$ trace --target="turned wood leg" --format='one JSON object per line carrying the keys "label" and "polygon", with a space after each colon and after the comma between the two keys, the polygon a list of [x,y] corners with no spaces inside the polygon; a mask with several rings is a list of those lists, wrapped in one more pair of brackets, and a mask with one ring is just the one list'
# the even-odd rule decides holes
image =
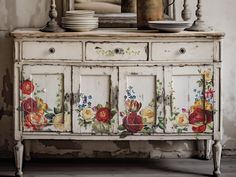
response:
{"label": "turned wood leg", "polygon": [[221,173],[220,170],[221,154],[222,150],[222,146],[220,141],[219,140],[215,140],[214,144],[213,145],[213,154],[214,168],[213,175],[217,177],[219,177]]}
{"label": "turned wood leg", "polygon": [[16,169],[15,176],[20,177],[24,176],[23,175],[22,169],[23,157],[23,151],[24,147],[21,141],[17,141],[17,143],[14,148],[15,161]]}
{"label": "turned wood leg", "polygon": [[31,159],[31,154],[30,156],[31,148],[31,140],[24,140],[24,148],[25,146],[24,150],[25,148],[24,153],[24,158],[26,161],[30,161]]}

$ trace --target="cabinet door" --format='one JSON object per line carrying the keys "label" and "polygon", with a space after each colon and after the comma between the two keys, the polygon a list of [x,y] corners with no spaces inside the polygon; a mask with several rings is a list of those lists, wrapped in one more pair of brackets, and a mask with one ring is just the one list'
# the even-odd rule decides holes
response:
{"label": "cabinet door", "polygon": [[186,66],[184,67],[166,67],[165,70],[166,110],[167,123],[166,132],[173,133],[182,133],[186,132],[195,133],[211,133],[213,129],[213,115],[216,111],[214,108],[214,95],[215,93],[213,81],[213,66],[204,66],[200,67],[196,66]]}
{"label": "cabinet door", "polygon": [[149,135],[154,134],[158,132],[163,132],[164,126],[164,120],[163,97],[163,71],[162,67],[123,67],[119,69],[119,109],[120,113],[119,120],[119,130],[122,135],[130,134]]}
{"label": "cabinet door", "polygon": [[67,131],[71,131],[71,112],[70,114],[71,107],[70,103],[71,83],[71,68],[69,67],[58,66],[42,65],[24,65],[22,72],[22,81],[20,85],[21,95],[20,101],[21,103],[20,109],[22,110],[23,130],[26,131],[57,131],[62,132]]}
{"label": "cabinet door", "polygon": [[115,134],[117,130],[117,84],[118,80],[117,75],[118,75],[117,68],[113,67],[73,67],[73,91],[74,95],[73,116],[74,123],[73,124],[73,131],[77,133],[98,135],[105,134]]}

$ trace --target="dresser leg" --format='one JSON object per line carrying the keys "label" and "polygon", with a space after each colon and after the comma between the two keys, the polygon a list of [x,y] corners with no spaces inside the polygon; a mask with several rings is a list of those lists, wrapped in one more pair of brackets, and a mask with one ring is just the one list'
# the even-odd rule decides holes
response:
{"label": "dresser leg", "polygon": [[15,176],[18,177],[22,177],[23,175],[22,169],[23,157],[23,151],[24,147],[21,141],[17,141],[17,143],[15,147],[14,148],[15,161],[16,169]]}
{"label": "dresser leg", "polygon": [[24,148],[25,146],[24,154],[24,158],[26,161],[30,161],[31,159],[31,153],[30,155],[31,149],[31,140],[24,140]]}
{"label": "dresser leg", "polygon": [[215,140],[214,144],[213,145],[213,153],[214,169],[213,174],[215,177],[219,177],[221,175],[220,168],[221,157],[222,147],[221,142],[219,140]]}

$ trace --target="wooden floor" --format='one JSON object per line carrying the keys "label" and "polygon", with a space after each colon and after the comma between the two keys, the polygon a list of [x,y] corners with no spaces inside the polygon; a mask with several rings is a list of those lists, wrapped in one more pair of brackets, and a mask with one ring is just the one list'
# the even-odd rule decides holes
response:
{"label": "wooden floor", "polygon": [[[87,160],[83,159],[77,160],[60,160],[33,160],[29,162],[24,162],[24,177],[205,177],[212,176],[212,172],[213,168],[212,161],[192,159],[173,159],[151,160]],[[222,177],[236,177],[236,157],[226,157],[222,159]],[[14,166],[13,161],[7,160],[0,160],[0,177],[9,177],[14,176]]]}

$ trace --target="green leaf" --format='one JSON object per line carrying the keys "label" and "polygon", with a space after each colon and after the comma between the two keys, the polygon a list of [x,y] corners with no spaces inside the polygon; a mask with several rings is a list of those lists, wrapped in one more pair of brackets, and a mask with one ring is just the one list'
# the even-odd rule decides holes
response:
{"label": "green leaf", "polygon": [[124,138],[128,136],[129,135],[131,135],[131,133],[127,131],[123,131],[120,135],[120,138]]}
{"label": "green leaf", "polygon": [[159,128],[163,130],[165,129],[165,127],[164,123],[160,121],[158,125]]}
{"label": "green leaf", "polygon": [[118,128],[118,130],[123,131],[121,130],[125,130],[125,127],[123,125],[119,125]]}
{"label": "green leaf", "polygon": [[112,109],[111,111],[111,115],[112,117],[118,112],[114,109]]}
{"label": "green leaf", "polygon": [[183,130],[178,128],[177,131],[177,133],[182,133]]}
{"label": "green leaf", "polygon": [[54,113],[57,114],[62,113],[62,110],[59,108],[55,108],[54,106]]}
{"label": "green leaf", "polygon": [[51,113],[47,113],[45,116],[47,119],[51,121],[55,116],[55,114]]}

